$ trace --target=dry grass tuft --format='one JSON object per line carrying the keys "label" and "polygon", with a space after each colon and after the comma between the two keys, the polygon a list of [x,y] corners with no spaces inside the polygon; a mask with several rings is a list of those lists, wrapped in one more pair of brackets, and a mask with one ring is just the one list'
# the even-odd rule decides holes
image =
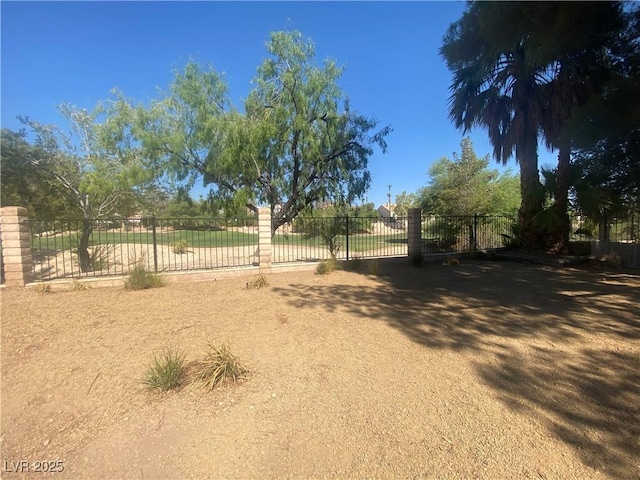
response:
{"label": "dry grass tuft", "polygon": [[237,382],[240,378],[244,378],[248,370],[236,355],[231,352],[229,345],[225,343],[219,346],[214,344],[209,343],[204,358],[195,364],[196,372],[196,380],[202,382],[202,388],[211,391],[218,385],[222,386]]}

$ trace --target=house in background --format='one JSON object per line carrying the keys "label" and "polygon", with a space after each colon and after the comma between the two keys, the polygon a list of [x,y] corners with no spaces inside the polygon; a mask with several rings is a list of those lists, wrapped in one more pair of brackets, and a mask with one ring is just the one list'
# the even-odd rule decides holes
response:
{"label": "house in background", "polygon": [[378,207],[377,211],[382,218],[389,218],[393,217],[393,212],[395,208],[395,205],[380,205],[382,206]]}

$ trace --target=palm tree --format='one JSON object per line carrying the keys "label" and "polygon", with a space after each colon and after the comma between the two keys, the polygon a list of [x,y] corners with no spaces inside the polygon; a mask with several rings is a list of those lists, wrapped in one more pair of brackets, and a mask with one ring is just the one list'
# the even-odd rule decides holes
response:
{"label": "palm tree", "polygon": [[549,252],[558,253],[566,251],[568,247],[570,227],[568,212],[568,193],[572,183],[572,169],[571,159],[574,132],[572,128],[576,109],[585,105],[593,98],[601,93],[611,74],[611,47],[624,26],[621,4],[614,2],[585,2],[565,3],[559,2],[551,4],[554,11],[547,26],[544,45],[549,51],[550,64],[547,70],[551,73],[551,81],[544,85],[547,104],[541,124],[547,148],[558,151],[558,162],[555,174],[553,204],[546,212],[547,224],[546,247]]}
{"label": "palm tree", "polygon": [[456,126],[466,132],[475,126],[487,127],[496,160],[506,163],[514,153],[521,170],[522,204],[518,215],[524,246],[543,246],[542,232],[536,225],[536,217],[542,210],[543,196],[539,178],[537,151],[539,138],[543,139],[547,147],[559,150],[558,178],[555,208],[561,240],[554,243],[563,246],[568,239],[567,194],[572,135],[567,129],[574,107],[585,103],[598,89],[604,72],[603,47],[620,25],[621,4],[617,2],[570,3],[540,2],[472,2],[459,21],[451,25],[444,39],[441,52],[453,74],[452,93],[450,100],[450,116]]}
{"label": "palm tree", "polygon": [[534,222],[534,217],[543,208],[537,156],[539,126],[545,106],[542,87],[547,82],[545,68],[528,46],[527,40],[520,30],[511,28],[504,30],[503,25],[514,25],[510,20],[518,20],[518,4],[509,3],[473,2],[467,7],[461,19],[450,26],[440,51],[453,75],[449,108],[451,121],[466,133],[475,126],[487,127],[495,159],[505,164],[514,153],[520,168],[522,201],[518,216],[523,246],[538,246],[541,242]]}

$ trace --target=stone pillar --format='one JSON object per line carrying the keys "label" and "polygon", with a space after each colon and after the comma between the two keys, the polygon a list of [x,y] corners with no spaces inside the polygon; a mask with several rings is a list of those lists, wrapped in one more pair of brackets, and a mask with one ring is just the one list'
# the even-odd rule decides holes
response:
{"label": "stone pillar", "polygon": [[416,253],[422,253],[422,231],[421,208],[410,208],[408,211],[408,255],[411,256]]}
{"label": "stone pillar", "polygon": [[9,206],[0,208],[0,233],[2,245],[2,258],[5,276],[5,284],[9,287],[24,286],[31,281],[33,268],[31,248],[31,235],[28,220],[27,210],[22,207]]}
{"label": "stone pillar", "polygon": [[271,215],[270,208],[258,208],[258,222],[259,244],[259,270],[260,274],[267,274],[271,273],[272,261],[272,249],[271,226]]}

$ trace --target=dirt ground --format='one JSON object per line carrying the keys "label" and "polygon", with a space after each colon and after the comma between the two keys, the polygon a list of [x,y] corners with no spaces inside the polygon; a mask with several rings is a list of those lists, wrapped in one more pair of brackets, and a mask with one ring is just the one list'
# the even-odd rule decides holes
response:
{"label": "dirt ground", "polygon": [[[379,262],[377,275],[340,271],[322,277],[311,272],[270,275],[267,289],[246,290],[248,277],[205,283],[177,284],[145,292],[114,289],[44,293],[21,289],[2,290],[1,477],[10,478],[156,479],[259,478],[541,479],[639,479],[640,471],[640,275],[616,271],[564,269],[504,262],[462,261],[461,266],[428,265],[418,270],[404,261]],[[200,357],[207,342],[227,342],[251,370],[246,381],[208,393],[188,382],[176,391],[164,394],[150,391],[139,382],[155,354],[168,345],[181,348],[190,363]],[[45,465],[62,473],[33,473]]]}

